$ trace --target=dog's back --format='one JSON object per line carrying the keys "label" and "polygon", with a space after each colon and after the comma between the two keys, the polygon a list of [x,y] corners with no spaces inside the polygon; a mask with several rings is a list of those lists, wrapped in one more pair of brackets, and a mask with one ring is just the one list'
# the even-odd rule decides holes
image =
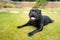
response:
{"label": "dog's back", "polygon": [[44,15],[43,17],[44,19],[44,25],[48,24],[49,23],[53,23],[55,21],[53,20],[49,17]]}

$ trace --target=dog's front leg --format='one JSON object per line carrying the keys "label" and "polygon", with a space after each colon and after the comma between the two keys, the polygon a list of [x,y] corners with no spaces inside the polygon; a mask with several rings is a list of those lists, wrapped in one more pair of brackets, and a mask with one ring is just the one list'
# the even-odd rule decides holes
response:
{"label": "dog's front leg", "polygon": [[36,29],[29,33],[27,34],[30,36],[31,36],[40,31],[42,31],[43,27],[43,24],[39,24],[41,25]]}
{"label": "dog's front leg", "polygon": [[22,28],[29,25],[29,22],[26,23],[26,24],[19,26],[16,27],[18,28]]}

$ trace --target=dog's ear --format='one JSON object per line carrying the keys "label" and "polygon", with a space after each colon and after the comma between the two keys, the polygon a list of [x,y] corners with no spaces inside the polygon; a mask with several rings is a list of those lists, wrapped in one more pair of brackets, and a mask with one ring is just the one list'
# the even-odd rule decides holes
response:
{"label": "dog's ear", "polygon": [[37,13],[41,14],[41,9],[39,9],[38,8]]}
{"label": "dog's ear", "polygon": [[41,9],[39,9],[33,8],[35,9],[31,9],[29,13],[36,11],[36,12],[41,14]]}

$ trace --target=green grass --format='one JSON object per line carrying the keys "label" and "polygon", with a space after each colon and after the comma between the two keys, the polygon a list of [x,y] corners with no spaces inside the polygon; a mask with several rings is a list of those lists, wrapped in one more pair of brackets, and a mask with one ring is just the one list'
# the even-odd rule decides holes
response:
{"label": "green grass", "polygon": [[[46,9],[41,12],[44,12],[43,15],[46,15],[50,17],[54,20],[54,23],[49,24],[45,26],[44,27],[42,31],[37,33],[31,37],[27,36],[29,35],[27,34],[36,28],[29,26],[19,29],[17,29],[17,26],[24,24],[29,20],[28,13],[26,13],[30,10],[26,9],[23,9],[25,10],[21,9],[20,12],[20,13],[15,14],[7,12],[0,12],[0,40],[60,40],[60,10],[58,9],[50,10],[46,10]],[[46,12],[46,13],[45,14],[45,12]]]}

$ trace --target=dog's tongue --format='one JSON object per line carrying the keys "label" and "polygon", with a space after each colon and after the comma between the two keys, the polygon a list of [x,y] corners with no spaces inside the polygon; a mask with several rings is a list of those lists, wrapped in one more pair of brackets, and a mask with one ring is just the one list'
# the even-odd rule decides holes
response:
{"label": "dog's tongue", "polygon": [[35,17],[31,17],[32,21],[33,20],[37,19]]}

